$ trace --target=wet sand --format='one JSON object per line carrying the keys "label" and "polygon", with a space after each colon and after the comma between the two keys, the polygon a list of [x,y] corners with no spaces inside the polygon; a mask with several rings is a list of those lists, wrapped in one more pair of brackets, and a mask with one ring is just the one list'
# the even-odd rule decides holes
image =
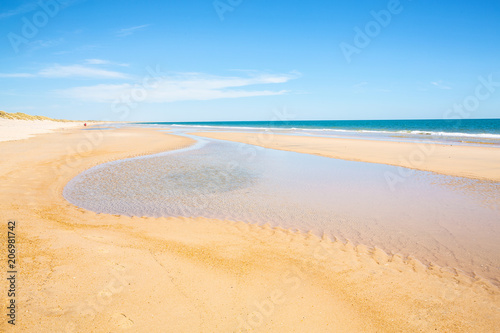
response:
{"label": "wet sand", "polygon": [[[196,144],[188,148],[159,154],[101,164],[78,175],[66,185],[63,195],[69,202],[81,208],[101,213],[131,216],[166,217],[201,217],[245,222],[310,232],[320,237],[325,234],[331,238],[369,246],[378,246],[388,253],[413,256],[424,263],[459,269],[473,276],[479,275],[500,285],[500,225],[496,222],[499,218],[500,205],[486,200],[500,198],[500,184],[415,170],[402,182],[392,189],[384,174],[398,174],[401,168],[389,165],[349,161],[281,150],[269,149],[228,141],[188,136],[196,140]],[[176,130],[175,135],[183,136],[183,130]]]}
{"label": "wet sand", "polygon": [[[67,182],[84,170],[107,161],[181,148],[193,144],[192,140],[148,129],[120,129],[101,131],[84,131],[74,130],[42,135],[26,140],[0,143],[3,159],[0,168],[1,193],[0,220],[5,233],[8,219],[15,219],[19,261],[17,331],[58,332],[114,332],[128,329],[132,331],[223,332],[243,331],[282,332],[384,332],[404,331],[496,332],[500,319],[500,290],[486,281],[436,267],[426,268],[416,260],[387,255],[381,250],[337,242],[307,234],[282,229],[214,219],[160,218],[143,218],[98,214],[70,205],[61,194]],[[1,332],[11,329],[4,318],[0,324]],[[0,252],[0,261],[6,262],[6,250]],[[6,237],[2,237],[1,248],[6,249]],[[2,290],[6,290],[6,280],[2,279]],[[1,302],[6,306],[5,291]]]}
{"label": "wet sand", "polygon": [[[477,147],[471,146],[378,141],[333,138],[280,135],[271,132],[265,133],[200,132],[191,134],[212,138],[246,143],[268,148],[284,150],[355,161],[386,164],[425,171],[430,171],[446,175],[496,181],[500,181],[500,148],[492,147]],[[405,177],[403,173],[389,176],[396,185]]]}

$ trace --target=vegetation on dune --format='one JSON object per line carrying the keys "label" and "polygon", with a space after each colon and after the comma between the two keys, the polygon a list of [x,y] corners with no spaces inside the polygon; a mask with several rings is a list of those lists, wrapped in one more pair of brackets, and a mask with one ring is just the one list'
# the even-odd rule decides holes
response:
{"label": "vegetation on dune", "polygon": [[53,121],[66,122],[70,120],[54,119],[43,116],[34,116],[19,112],[15,113],[9,113],[4,111],[0,111],[0,118],[6,119],[27,120],[46,120]]}

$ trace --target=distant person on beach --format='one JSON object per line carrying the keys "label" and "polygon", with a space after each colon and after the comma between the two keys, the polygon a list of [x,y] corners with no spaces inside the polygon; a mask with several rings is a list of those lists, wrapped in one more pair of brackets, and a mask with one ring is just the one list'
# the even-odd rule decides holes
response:
{"label": "distant person on beach", "polygon": [[84,126],[87,126],[86,122],[85,124],[84,122]]}

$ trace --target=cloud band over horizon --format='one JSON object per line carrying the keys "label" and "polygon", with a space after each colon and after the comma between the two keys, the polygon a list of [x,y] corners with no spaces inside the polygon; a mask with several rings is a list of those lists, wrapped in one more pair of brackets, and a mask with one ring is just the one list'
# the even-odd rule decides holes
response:
{"label": "cloud band over horizon", "polygon": [[84,86],[55,90],[56,95],[60,97],[102,103],[115,101],[121,98],[135,99],[141,102],[160,103],[194,100],[208,100],[230,98],[282,95],[288,93],[288,90],[258,90],[236,89],[254,85],[281,84],[297,78],[301,75],[295,72],[288,74],[273,74],[255,73],[250,77],[219,76],[202,73],[180,73],[172,75],[157,77],[146,77],[140,83],[104,84],[99,84],[91,86]]}

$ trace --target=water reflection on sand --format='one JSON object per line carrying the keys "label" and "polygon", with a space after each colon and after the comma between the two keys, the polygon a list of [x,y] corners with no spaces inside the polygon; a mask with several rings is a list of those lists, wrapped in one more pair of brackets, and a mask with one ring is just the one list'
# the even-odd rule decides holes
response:
{"label": "water reflection on sand", "polygon": [[120,214],[134,216],[199,216],[242,221],[298,229],[370,246],[376,246],[388,252],[414,256],[422,261],[457,268],[493,279],[500,275],[500,215],[499,210],[500,184],[440,175],[417,170],[394,190],[389,187],[383,174],[390,172],[397,173],[397,167],[332,159],[318,156],[260,148],[243,144],[197,137],[199,144],[183,150],[107,163],[88,170],[70,181],[64,190],[66,199],[76,205],[99,213]]}

